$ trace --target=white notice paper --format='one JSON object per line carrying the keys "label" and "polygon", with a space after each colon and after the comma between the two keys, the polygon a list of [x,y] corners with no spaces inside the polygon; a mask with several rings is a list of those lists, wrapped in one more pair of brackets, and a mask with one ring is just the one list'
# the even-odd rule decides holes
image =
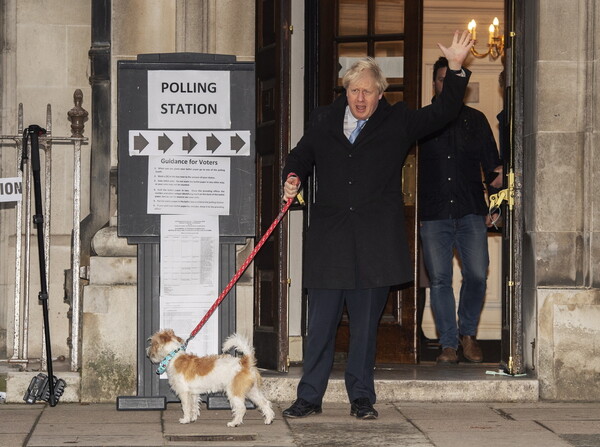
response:
{"label": "white notice paper", "polygon": [[149,157],[148,165],[148,191],[147,214],[186,214],[229,215],[230,183],[230,157]]}
{"label": "white notice paper", "polygon": [[[173,329],[176,335],[186,340],[217,298],[218,297],[180,296],[160,296],[160,327],[165,329],[169,328]],[[216,310],[211,317],[190,342],[186,348],[186,352],[195,354],[201,356],[214,354],[218,354],[219,350],[218,341],[218,310]]]}
{"label": "white notice paper", "polygon": [[160,295],[214,295],[218,288],[219,226],[218,216],[161,215],[161,244],[160,256],[161,274]]}
{"label": "white notice paper", "polygon": [[[172,328],[174,332],[185,340],[218,298],[218,281],[219,239],[218,216],[200,216],[162,215],[161,220],[161,238],[160,263],[161,267],[160,302],[160,328]],[[187,351],[201,355],[218,353],[218,311],[215,312],[189,345]]]}

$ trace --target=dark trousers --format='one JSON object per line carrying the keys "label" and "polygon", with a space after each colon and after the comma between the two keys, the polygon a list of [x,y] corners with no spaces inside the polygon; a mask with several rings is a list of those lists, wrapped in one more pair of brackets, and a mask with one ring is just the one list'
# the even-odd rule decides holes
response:
{"label": "dark trousers", "polygon": [[348,312],[350,333],[349,350],[345,374],[345,383],[350,402],[358,398],[367,397],[373,405],[376,400],[374,384],[374,370],[376,350],[377,327],[387,300],[389,286],[380,288],[347,290],[327,289],[309,289],[308,298],[308,333],[304,355],[304,372],[297,389],[297,396],[311,403],[320,405],[327,386],[334,359],[336,334],[345,303]]}

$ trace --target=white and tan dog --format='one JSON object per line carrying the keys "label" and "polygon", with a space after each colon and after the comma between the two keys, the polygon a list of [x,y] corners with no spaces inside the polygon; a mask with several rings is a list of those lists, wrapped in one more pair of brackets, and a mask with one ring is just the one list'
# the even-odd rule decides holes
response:
{"label": "white and tan dog", "polygon": [[[166,368],[169,384],[182,402],[183,417],[178,421],[183,424],[196,421],[200,412],[199,394],[224,391],[231,405],[233,418],[227,425],[233,427],[241,425],[246,411],[245,398],[250,399],[264,415],[264,424],[271,424],[274,418],[271,402],[266,399],[260,388],[261,376],[256,366],[256,361],[253,347],[246,338],[238,334],[233,334],[224,343],[222,349],[224,353],[235,347],[243,356],[237,357],[226,354],[201,357],[179,350],[173,355]],[[151,345],[147,348],[147,355],[153,363],[158,363],[183,345],[184,340],[177,336],[171,328],[156,332],[149,340]]]}

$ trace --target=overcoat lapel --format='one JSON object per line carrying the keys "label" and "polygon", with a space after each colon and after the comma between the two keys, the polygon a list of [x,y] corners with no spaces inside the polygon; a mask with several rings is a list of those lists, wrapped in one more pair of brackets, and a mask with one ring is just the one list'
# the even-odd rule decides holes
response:
{"label": "overcoat lapel", "polygon": [[384,96],[379,102],[377,109],[369,119],[362,130],[359,134],[355,142],[354,147],[362,146],[377,135],[377,130],[391,111],[389,104]]}

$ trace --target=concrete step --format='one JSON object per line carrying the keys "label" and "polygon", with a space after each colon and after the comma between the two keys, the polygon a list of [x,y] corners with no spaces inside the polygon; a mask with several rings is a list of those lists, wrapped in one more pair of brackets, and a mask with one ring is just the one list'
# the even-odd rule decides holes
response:
{"label": "concrete step", "polygon": [[[415,365],[397,365],[375,368],[375,383],[378,402],[404,402],[411,401],[420,402],[443,401],[470,402],[533,402],[539,400],[539,382],[535,377],[529,376],[517,377],[498,375],[498,364],[476,365],[471,364],[447,366],[439,366],[434,363]],[[296,398],[296,390],[302,371],[300,367],[294,367],[287,373],[278,373],[270,371],[262,372],[265,391],[271,400],[279,402],[293,402]],[[348,399],[341,366],[335,366],[332,372],[323,402],[340,403],[347,403]]]}

